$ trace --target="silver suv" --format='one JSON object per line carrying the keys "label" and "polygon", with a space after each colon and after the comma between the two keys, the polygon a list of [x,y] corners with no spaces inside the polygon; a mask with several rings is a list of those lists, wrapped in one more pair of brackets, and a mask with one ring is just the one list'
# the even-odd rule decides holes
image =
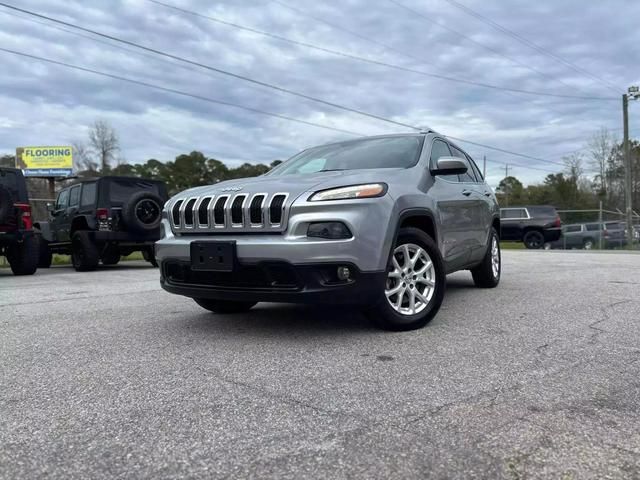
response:
{"label": "silver suv", "polygon": [[500,217],[497,200],[472,159],[458,147],[433,131],[416,134],[375,136],[306,149],[261,177],[227,181],[184,191],[168,201],[163,212],[161,239],[156,245],[156,257],[161,267],[161,286],[169,292],[193,298],[202,307],[216,313],[246,312],[259,301],[361,305],[382,329],[404,330],[422,327],[437,313],[444,295],[446,273],[470,269],[476,286],[491,288],[499,285],[501,261],[499,241]]}

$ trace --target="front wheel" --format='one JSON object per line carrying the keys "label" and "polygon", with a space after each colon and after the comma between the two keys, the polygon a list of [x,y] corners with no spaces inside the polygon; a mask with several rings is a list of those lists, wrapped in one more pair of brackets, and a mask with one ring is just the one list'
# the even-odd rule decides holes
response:
{"label": "front wheel", "polygon": [[543,247],[544,241],[544,237],[542,233],[534,230],[535,231],[530,231],[525,234],[523,238],[523,243],[527,249],[539,249]]}
{"label": "front wheel", "polygon": [[158,266],[153,247],[150,248],[142,251],[142,253],[144,260],[150,263],[153,267],[157,268]]}
{"label": "front wheel", "polygon": [[590,250],[594,248],[594,241],[591,239],[585,239],[583,243],[583,249],[588,250]]}
{"label": "front wheel", "polygon": [[379,294],[380,298],[368,313],[380,328],[393,331],[402,331],[420,328],[426,325],[437,313],[443,300],[446,280],[442,257],[433,239],[423,231],[416,228],[408,227],[400,230],[389,259],[386,282]]}
{"label": "front wheel", "polygon": [[499,284],[501,272],[501,253],[498,234],[496,230],[492,228],[486,253],[481,264],[471,270],[473,279],[476,286],[482,288],[494,288]]}
{"label": "front wheel", "polygon": [[239,313],[245,312],[251,309],[258,302],[227,301],[229,300],[200,299],[196,298],[193,300],[201,307],[214,313],[222,314]]}

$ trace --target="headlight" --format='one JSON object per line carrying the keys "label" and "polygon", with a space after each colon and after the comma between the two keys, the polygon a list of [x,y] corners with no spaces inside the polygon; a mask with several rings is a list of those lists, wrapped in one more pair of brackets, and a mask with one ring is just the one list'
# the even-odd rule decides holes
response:
{"label": "headlight", "polygon": [[317,192],[312,195],[309,199],[309,201],[321,201],[336,200],[353,199],[379,197],[384,195],[387,190],[387,185],[383,183],[371,184],[357,185],[330,189]]}

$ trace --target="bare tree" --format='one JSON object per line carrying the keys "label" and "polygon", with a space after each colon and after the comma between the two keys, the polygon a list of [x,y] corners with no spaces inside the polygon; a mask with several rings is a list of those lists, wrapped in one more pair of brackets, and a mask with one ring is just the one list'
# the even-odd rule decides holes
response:
{"label": "bare tree", "polygon": [[102,171],[104,171],[110,166],[110,162],[116,158],[116,154],[119,150],[119,141],[116,133],[109,123],[103,120],[97,120],[89,132],[89,146],[98,159]]}
{"label": "bare tree", "polygon": [[73,153],[75,166],[76,170],[80,171],[87,170],[92,171],[96,171],[98,167],[98,163],[94,160],[89,150],[85,144],[81,142],[75,142],[72,144],[73,148]]}
{"label": "bare tree", "polygon": [[606,196],[611,189],[611,182],[608,174],[608,170],[612,160],[615,155],[615,148],[616,142],[609,130],[603,127],[592,137],[588,144],[589,151],[594,168],[598,170],[597,180],[601,194]]}
{"label": "bare tree", "polygon": [[563,157],[563,163],[564,161],[567,176],[578,184],[584,175],[584,161],[583,156],[580,152],[575,152],[570,155]]}

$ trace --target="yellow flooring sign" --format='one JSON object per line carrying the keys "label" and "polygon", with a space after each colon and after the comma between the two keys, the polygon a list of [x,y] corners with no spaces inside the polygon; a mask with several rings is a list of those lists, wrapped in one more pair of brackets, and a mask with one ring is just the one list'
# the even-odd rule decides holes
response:
{"label": "yellow flooring sign", "polygon": [[69,176],[73,173],[73,150],[71,146],[31,146],[29,147],[20,147],[16,149],[16,167],[23,170],[24,176],[50,177]]}

